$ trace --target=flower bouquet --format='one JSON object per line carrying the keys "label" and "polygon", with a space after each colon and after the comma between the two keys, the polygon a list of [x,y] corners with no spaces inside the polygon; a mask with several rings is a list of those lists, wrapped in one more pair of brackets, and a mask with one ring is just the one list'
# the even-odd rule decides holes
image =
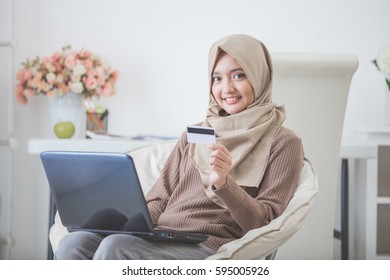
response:
{"label": "flower bouquet", "polygon": [[372,61],[376,66],[381,73],[385,76],[385,80],[387,84],[387,86],[390,92],[390,46],[388,46],[380,50],[376,59]]}
{"label": "flower bouquet", "polygon": [[72,51],[70,44],[62,48],[61,52],[55,52],[52,56],[40,58],[36,56],[33,60],[28,59],[22,64],[23,68],[17,73],[16,98],[21,104],[26,104],[29,97],[36,95],[59,96],[64,95],[70,92],[81,95],[87,98],[113,95],[115,92],[115,84],[118,78],[118,72],[114,70],[98,56],[87,50],[76,51]]}
{"label": "flower bouquet", "polygon": [[16,99],[23,104],[27,104],[29,96],[42,95],[48,96],[49,112],[52,125],[52,130],[57,138],[70,138],[74,136],[81,137],[83,129],[82,126],[82,115],[83,111],[82,104],[83,99],[95,99],[104,96],[109,96],[115,94],[115,84],[118,78],[118,72],[114,70],[98,56],[87,50],[76,51],[72,51],[69,45],[62,48],[61,52],[56,52],[52,55],[48,57],[29,59],[22,64],[23,68],[17,72]]}

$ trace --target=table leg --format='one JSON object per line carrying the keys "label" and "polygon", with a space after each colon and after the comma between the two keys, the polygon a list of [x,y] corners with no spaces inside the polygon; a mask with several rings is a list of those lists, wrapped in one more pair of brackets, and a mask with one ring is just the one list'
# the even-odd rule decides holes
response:
{"label": "table leg", "polygon": [[349,203],[348,199],[349,193],[349,182],[348,175],[349,177],[348,166],[348,159],[342,159],[341,170],[341,260],[348,260],[349,258]]}
{"label": "table leg", "polygon": [[[56,206],[54,202],[54,200],[51,193],[50,192],[49,211],[49,232],[54,223],[56,211]],[[53,251],[51,245],[50,240],[48,240],[48,247],[47,258],[48,260],[52,260],[54,257]]]}

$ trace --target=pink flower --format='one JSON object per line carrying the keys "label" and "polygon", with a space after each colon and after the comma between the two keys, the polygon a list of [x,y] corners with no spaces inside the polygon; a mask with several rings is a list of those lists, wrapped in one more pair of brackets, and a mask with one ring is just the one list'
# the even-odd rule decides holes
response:
{"label": "pink flower", "polygon": [[104,71],[101,67],[97,67],[94,72],[95,78],[96,76],[97,84],[100,85],[104,85],[105,82]]}
{"label": "pink flower", "polygon": [[57,64],[56,66],[55,64],[55,71],[58,75],[59,74],[63,71],[63,67],[61,65]]}
{"label": "pink flower", "polygon": [[47,92],[50,88],[49,83],[48,85],[45,81],[41,80],[37,82],[36,85],[38,92]]}
{"label": "pink flower", "polygon": [[82,51],[80,54],[80,58],[85,59],[89,58],[90,57],[92,53],[90,51],[86,50]]}
{"label": "pink flower", "polygon": [[22,94],[22,93],[24,89],[23,85],[20,83],[19,82],[16,86],[16,94],[18,95]]}
{"label": "pink flower", "polygon": [[92,76],[88,76],[84,83],[85,83],[85,86],[87,90],[94,90],[97,86],[98,84],[96,78]]}
{"label": "pink flower", "polygon": [[23,89],[23,94],[25,97],[29,96],[30,97],[34,95],[35,93],[33,90],[29,89],[25,89],[24,91]]}
{"label": "pink flower", "polygon": [[73,69],[76,64],[76,58],[75,56],[71,54],[72,55],[67,56],[65,60],[65,66],[69,69]]}
{"label": "pink flower", "polygon": [[50,57],[46,57],[43,59],[43,63],[46,69],[50,72],[54,72],[55,70],[55,69],[54,65],[53,65]]}
{"label": "pink flower", "polygon": [[41,82],[42,78],[42,72],[37,72],[36,74],[31,81],[32,83],[32,87],[38,87],[38,84]]}
{"label": "pink flower", "polygon": [[82,63],[87,69],[91,69],[93,65],[91,61],[89,60],[83,60]]}
{"label": "pink flower", "polygon": [[104,96],[109,96],[112,92],[112,86],[110,82],[107,82],[103,87],[101,95]]}
{"label": "pink flower", "polygon": [[52,56],[52,60],[53,62],[57,62],[61,59],[61,55],[57,52],[55,52]]}
{"label": "pink flower", "polygon": [[17,72],[17,76],[16,77],[18,81],[23,81],[24,79],[23,80],[24,74],[25,69],[23,69]]}
{"label": "pink flower", "polygon": [[20,70],[17,74],[17,80],[18,80],[23,82],[31,79],[32,77],[32,73],[30,69],[24,69]]}
{"label": "pink flower", "polygon": [[111,74],[112,81],[115,82],[118,80],[119,76],[119,72],[117,71],[113,71]]}
{"label": "pink flower", "polygon": [[26,96],[23,95],[23,92],[16,92],[16,98],[18,102],[22,104],[26,104],[27,103],[27,99]]}

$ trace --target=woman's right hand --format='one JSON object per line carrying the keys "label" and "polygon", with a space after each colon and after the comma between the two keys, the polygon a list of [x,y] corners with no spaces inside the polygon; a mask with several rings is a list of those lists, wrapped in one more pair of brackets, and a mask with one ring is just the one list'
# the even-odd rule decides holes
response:
{"label": "woman's right hand", "polygon": [[220,188],[226,184],[227,177],[231,169],[232,163],[232,158],[230,153],[227,148],[223,145],[219,144],[210,144],[206,147],[208,147],[210,151],[209,166],[210,164],[210,177],[209,177],[211,184],[215,186],[216,188]]}

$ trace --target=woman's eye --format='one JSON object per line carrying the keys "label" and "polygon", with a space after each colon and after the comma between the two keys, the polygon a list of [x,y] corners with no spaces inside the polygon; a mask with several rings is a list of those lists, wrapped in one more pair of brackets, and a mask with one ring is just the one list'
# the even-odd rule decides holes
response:
{"label": "woman's eye", "polygon": [[234,75],[233,78],[236,79],[242,79],[246,77],[247,76],[243,73],[238,73]]}
{"label": "woman's eye", "polygon": [[212,77],[212,81],[214,82],[218,82],[222,79],[221,78],[217,76],[213,76],[215,77]]}

